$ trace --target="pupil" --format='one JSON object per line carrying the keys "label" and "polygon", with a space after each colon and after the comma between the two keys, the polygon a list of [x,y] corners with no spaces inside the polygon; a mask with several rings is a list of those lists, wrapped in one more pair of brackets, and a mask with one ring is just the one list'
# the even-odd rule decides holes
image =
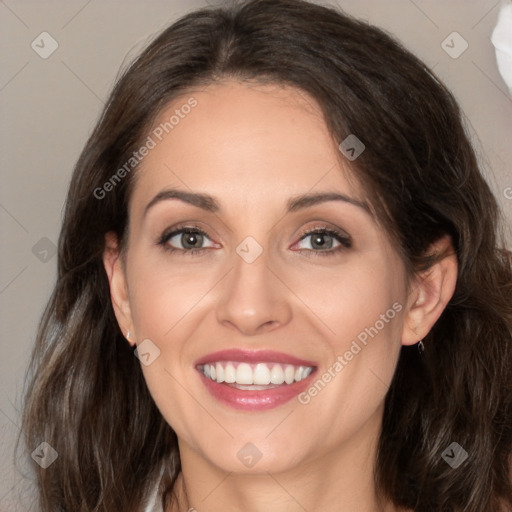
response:
{"label": "pupil", "polygon": [[313,236],[312,241],[312,245],[313,247],[324,248],[330,248],[330,244],[328,244],[325,240],[325,236],[329,236],[328,235],[322,234],[317,234]]}
{"label": "pupil", "polygon": [[200,241],[202,236],[198,233],[185,233],[183,236],[183,246],[186,248],[193,248],[197,243],[199,238]]}

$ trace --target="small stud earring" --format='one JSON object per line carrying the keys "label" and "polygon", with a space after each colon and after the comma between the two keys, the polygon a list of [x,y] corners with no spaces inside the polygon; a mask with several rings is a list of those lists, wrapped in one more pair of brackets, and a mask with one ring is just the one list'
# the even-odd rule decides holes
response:
{"label": "small stud earring", "polygon": [[129,340],[130,336],[130,331],[128,330],[126,335],[126,339]]}
{"label": "small stud earring", "polygon": [[418,351],[421,356],[424,352],[424,345],[422,340],[420,340],[417,345],[418,347]]}

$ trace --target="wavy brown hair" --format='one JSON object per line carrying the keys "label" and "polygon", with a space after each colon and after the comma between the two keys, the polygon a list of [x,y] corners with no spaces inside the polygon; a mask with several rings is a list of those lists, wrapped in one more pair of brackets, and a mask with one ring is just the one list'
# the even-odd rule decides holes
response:
{"label": "wavy brown hair", "polygon": [[[481,173],[456,100],[430,69],[385,32],[333,9],[299,0],[251,0],[218,8],[209,7],[187,14],[155,38],[117,81],[104,110],[75,167],[67,199],[59,242],[57,283],[40,324],[28,374],[23,420],[24,441],[29,452],[45,440],[58,452],[58,460],[45,470],[34,464],[41,512],[139,512],[154,485],[160,482],[164,507],[169,505],[180,466],[176,435],[158,410],[149,393],[139,363],[119,329],[112,307],[108,282],[102,260],[106,232],[116,231],[122,243],[128,221],[127,208],[136,168],[100,199],[94,194],[139,148],[156,116],[171,100],[196,88],[228,79],[293,86],[317,100],[334,140],[340,141],[355,133],[367,148],[351,167],[411,274],[426,269],[441,257],[427,253],[430,245],[445,234],[451,235],[459,266],[456,290],[445,311],[426,338],[424,355],[403,346],[393,383],[387,395],[375,477],[378,490],[395,504],[422,512],[494,512],[512,507],[511,466],[512,436],[512,263],[498,230],[500,218],[497,203]],[[452,469],[440,455],[454,441],[467,451],[468,459],[457,469]]]}

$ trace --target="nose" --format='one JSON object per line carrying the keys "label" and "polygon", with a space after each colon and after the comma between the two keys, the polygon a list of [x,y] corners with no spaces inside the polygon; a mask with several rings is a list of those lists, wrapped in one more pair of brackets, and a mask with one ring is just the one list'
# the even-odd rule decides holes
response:
{"label": "nose", "polygon": [[292,317],[290,298],[291,292],[284,283],[285,279],[275,270],[269,267],[265,251],[255,262],[248,263],[235,254],[234,259],[234,267],[223,281],[219,299],[216,309],[216,315],[218,322],[227,327],[234,329],[247,336],[262,334],[286,325]]}

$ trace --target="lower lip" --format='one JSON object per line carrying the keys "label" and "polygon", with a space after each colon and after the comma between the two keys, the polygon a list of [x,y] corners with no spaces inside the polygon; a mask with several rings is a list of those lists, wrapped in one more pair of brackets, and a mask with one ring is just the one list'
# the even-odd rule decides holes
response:
{"label": "lower lip", "polygon": [[198,369],[202,381],[212,396],[219,401],[233,408],[242,410],[257,411],[272,409],[281,405],[289,401],[300,394],[303,390],[307,388],[315,371],[312,372],[307,378],[292,384],[285,384],[265,390],[241,390],[222,383],[218,383],[208,378]]}

